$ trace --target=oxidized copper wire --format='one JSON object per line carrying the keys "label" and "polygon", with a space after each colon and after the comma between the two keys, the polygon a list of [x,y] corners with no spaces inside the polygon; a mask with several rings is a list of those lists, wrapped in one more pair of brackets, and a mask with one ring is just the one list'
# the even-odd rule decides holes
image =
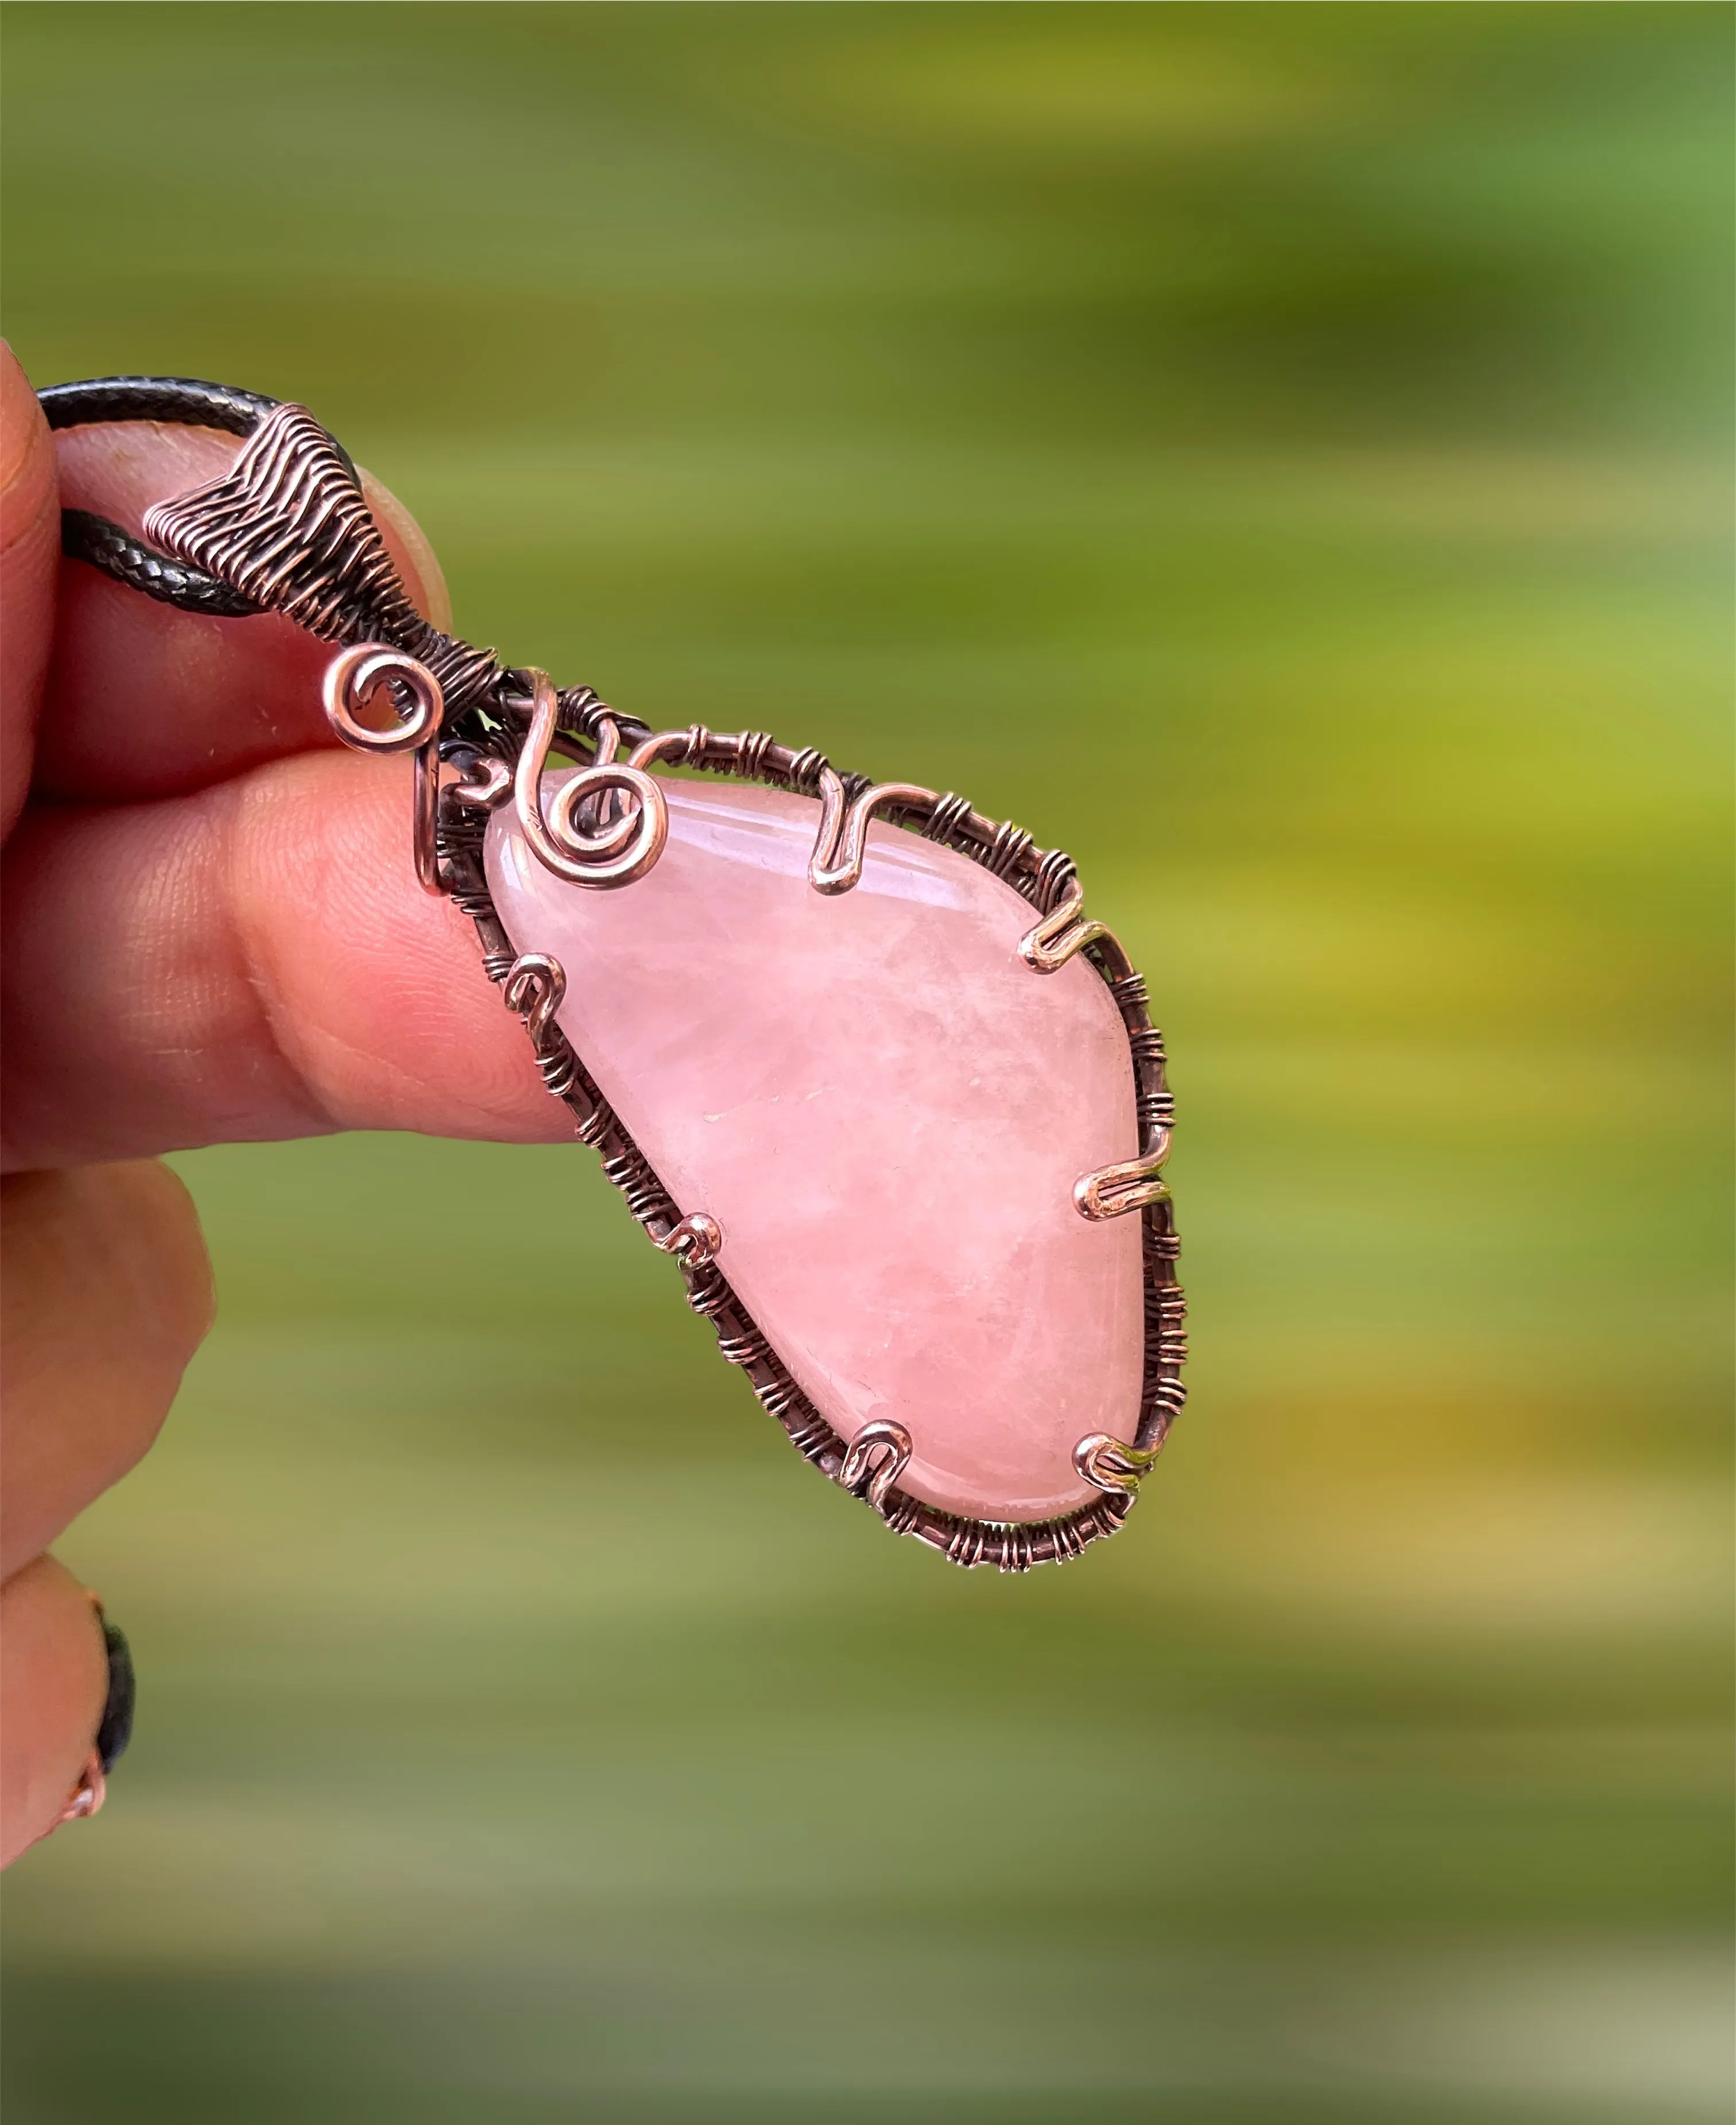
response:
{"label": "oxidized copper wire", "polygon": [[487,695],[497,682],[500,670],[492,654],[435,629],[416,609],[399,577],[350,465],[327,432],[303,407],[287,403],[275,407],[252,433],[227,474],[146,511],[144,532],[173,556],[332,642],[384,641],[430,667],[440,681],[449,709]]}

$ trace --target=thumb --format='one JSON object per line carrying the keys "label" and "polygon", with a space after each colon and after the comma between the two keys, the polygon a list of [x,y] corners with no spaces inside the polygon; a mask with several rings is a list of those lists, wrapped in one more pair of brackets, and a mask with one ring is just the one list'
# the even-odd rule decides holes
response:
{"label": "thumb", "polygon": [[[337,744],[320,704],[319,679],[333,648],[277,612],[238,620],[179,610],[120,583],[80,559],[62,566],[44,723],[35,764],[36,789],[61,802],[128,802],[204,789],[284,755]],[[228,431],[174,423],[106,421],[63,428],[54,437],[61,503],[105,518],[139,536],[149,507],[226,475],[244,445]],[[446,588],[430,542],[401,503],[363,469],[362,492],[410,597],[438,627],[450,625]]]}
{"label": "thumb", "polygon": [[0,836],[9,832],[22,805],[28,783],[53,626],[59,544],[56,462],[52,438],[29,381],[8,346],[0,342]]}

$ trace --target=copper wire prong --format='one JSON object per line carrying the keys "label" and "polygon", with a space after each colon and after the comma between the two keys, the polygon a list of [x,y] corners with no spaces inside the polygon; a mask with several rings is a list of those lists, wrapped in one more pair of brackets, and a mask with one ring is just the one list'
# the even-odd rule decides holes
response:
{"label": "copper wire prong", "polygon": [[1140,1449],[1111,1435],[1099,1432],[1085,1435],[1076,1443],[1072,1457],[1075,1470],[1087,1482],[1107,1493],[1136,1494],[1144,1476],[1154,1464],[1163,1444],[1161,1439],[1149,1449]]}
{"label": "copper wire prong", "polygon": [[1170,1130],[1164,1128],[1158,1130],[1153,1147],[1137,1158],[1111,1166],[1081,1177],[1074,1188],[1074,1201],[1080,1214],[1091,1222],[1106,1221],[1169,1199],[1169,1187],[1158,1176],[1170,1151]]}
{"label": "copper wire prong", "polygon": [[892,804],[933,805],[937,793],[920,785],[898,784],[871,785],[847,803],[841,778],[826,764],[818,770],[822,816],[807,874],[812,888],[827,896],[847,893],[860,881],[864,860],[867,827],[874,813]]}
{"label": "copper wire prong", "polygon": [[1107,924],[1083,916],[1084,889],[1075,881],[1060,903],[1024,935],[1019,945],[1020,955],[1034,971],[1045,974],[1055,973],[1090,942],[1113,937]]}
{"label": "copper wire prong", "polygon": [[653,1244],[660,1251],[676,1256],[687,1268],[700,1268],[715,1260],[723,1243],[723,1234],[717,1221],[704,1212],[685,1215],[662,1237],[652,1236]]}
{"label": "copper wire prong", "polygon": [[534,1046],[540,1051],[544,1044],[549,1025],[565,994],[566,979],[561,963],[549,954],[525,954],[515,960],[503,982],[502,998],[507,1010],[522,1016]]}
{"label": "copper wire prong", "polygon": [[903,1425],[883,1418],[864,1425],[846,1449],[836,1479],[841,1487],[865,1499],[876,1511],[883,1512],[888,1495],[909,1463],[913,1449],[910,1433]]}

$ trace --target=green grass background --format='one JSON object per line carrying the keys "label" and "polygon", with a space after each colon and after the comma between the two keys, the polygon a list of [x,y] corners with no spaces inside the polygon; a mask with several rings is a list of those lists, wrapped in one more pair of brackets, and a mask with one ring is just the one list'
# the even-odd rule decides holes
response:
{"label": "green grass background", "polygon": [[418,513],[443,553],[463,630],[665,723],[760,724],[873,772],[956,789],[1066,847],[1150,979],[1181,1103],[1175,1179],[1193,1313],[1193,1402],[1126,1535],[1064,1572],[968,1577],[884,1532],[791,1455],[582,1152],[359,1138],[186,1156],[219,1264],[223,1313],[155,1456],[63,1543],[132,1633],[142,1672],[139,1736],[102,1818],[32,1854],[9,1886],[8,2125],[964,2121],[1009,2125],[1697,2125],[1728,2116],[1725,1427],[1730,15],[1708,6],[449,6],[10,7],[4,92],[8,330],[41,381],[126,369],[207,375],[308,401]]}

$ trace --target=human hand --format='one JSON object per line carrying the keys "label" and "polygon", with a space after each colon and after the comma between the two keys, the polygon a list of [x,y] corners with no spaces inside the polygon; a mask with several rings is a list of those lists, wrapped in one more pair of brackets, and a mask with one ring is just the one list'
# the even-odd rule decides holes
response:
{"label": "human hand", "polygon": [[[51,1831],[84,1785],[110,1684],[100,1611],[47,1545],[149,1448],[214,1310],[210,1274],[191,1199],[156,1154],[174,1148],[372,1127],[526,1142],[567,1133],[479,964],[468,920],[419,890],[411,860],[410,765],[341,751],[325,722],[318,681],[331,650],[278,615],[216,620],[158,603],[59,554],[59,507],[82,507],[139,533],[147,507],[217,475],[242,446],[219,431],[128,422],[50,433],[21,368],[0,345],[0,832],[4,834],[5,1180],[0,1183],[6,1417],[0,1450],[0,1865]],[[412,597],[437,624],[448,624],[445,587],[429,544],[400,504],[364,474],[368,497]]]}

